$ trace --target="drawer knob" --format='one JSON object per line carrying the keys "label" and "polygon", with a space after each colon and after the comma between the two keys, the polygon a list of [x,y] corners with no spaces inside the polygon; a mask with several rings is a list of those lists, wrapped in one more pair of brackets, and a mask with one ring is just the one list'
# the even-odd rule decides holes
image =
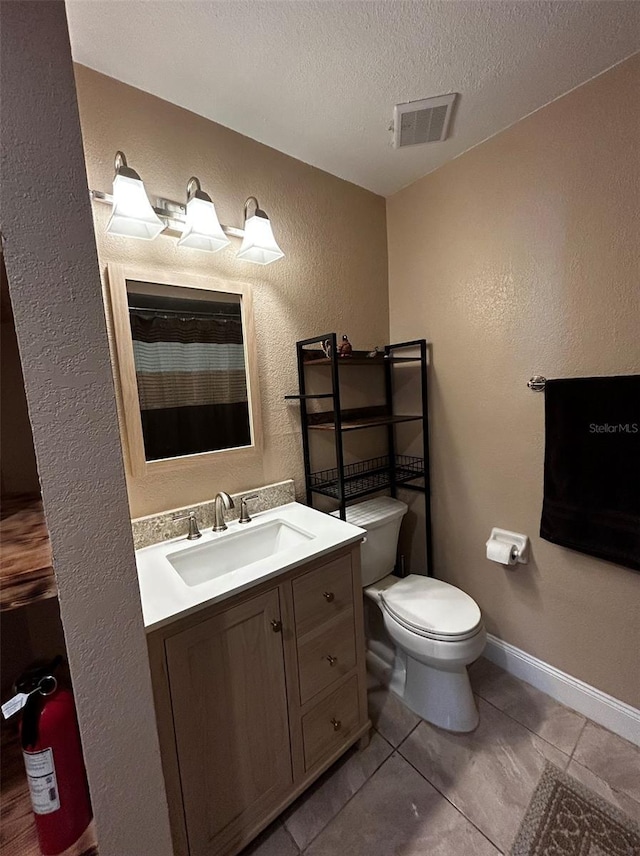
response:
{"label": "drawer knob", "polygon": [[281,632],[282,628],[282,622],[274,619],[275,620],[271,620],[271,626],[274,632],[279,633],[277,632]]}
{"label": "drawer knob", "polygon": [[326,601],[330,603],[334,601],[335,597],[334,593],[330,591],[326,591],[322,594],[326,600]]}
{"label": "drawer knob", "polygon": [[334,666],[336,663],[338,658],[331,655],[326,655],[326,659],[330,666]]}
{"label": "drawer knob", "polygon": [[334,717],[334,718],[331,719],[331,723],[333,726],[334,731],[336,731],[336,732],[340,730],[342,726],[342,722]]}

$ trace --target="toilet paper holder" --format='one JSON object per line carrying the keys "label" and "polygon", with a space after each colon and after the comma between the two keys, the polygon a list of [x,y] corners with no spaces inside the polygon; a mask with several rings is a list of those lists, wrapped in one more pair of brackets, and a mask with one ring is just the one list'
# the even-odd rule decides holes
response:
{"label": "toilet paper holder", "polygon": [[511,554],[511,559],[517,563],[528,564],[528,554],[529,540],[528,536],[515,532],[494,527],[491,531],[490,538],[486,543],[488,548],[491,541],[497,541],[503,544],[511,545],[512,549]]}

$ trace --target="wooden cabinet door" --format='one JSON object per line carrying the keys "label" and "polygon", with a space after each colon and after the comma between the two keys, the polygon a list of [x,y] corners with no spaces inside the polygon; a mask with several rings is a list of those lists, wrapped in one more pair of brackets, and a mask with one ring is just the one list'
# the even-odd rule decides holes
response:
{"label": "wooden cabinet door", "polygon": [[280,802],[292,785],[292,776],[282,634],[271,622],[280,622],[279,590],[275,589],[229,609],[166,640],[166,653],[187,832],[191,856],[210,856],[230,850],[256,822]]}

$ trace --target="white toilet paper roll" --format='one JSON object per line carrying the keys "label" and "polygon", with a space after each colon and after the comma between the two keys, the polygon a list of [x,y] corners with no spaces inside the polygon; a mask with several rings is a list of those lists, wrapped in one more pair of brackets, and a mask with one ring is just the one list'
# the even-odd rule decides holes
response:
{"label": "white toilet paper roll", "polygon": [[515,549],[514,545],[495,539],[490,539],[487,543],[487,559],[506,565],[512,565],[516,564]]}

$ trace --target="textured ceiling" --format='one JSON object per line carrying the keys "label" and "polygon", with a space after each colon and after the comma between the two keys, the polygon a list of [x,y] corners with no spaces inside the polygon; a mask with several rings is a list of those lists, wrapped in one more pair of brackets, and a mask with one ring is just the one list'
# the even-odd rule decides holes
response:
{"label": "textured ceiling", "polygon": [[[181,2],[177,0],[66,0],[74,60],[186,108],[295,157],[385,196],[394,192],[640,49],[640,1],[583,0],[488,2],[477,0],[402,2],[398,0],[315,0],[252,0]],[[397,151],[392,148],[389,127],[395,103],[451,92],[461,93],[449,140]]]}

